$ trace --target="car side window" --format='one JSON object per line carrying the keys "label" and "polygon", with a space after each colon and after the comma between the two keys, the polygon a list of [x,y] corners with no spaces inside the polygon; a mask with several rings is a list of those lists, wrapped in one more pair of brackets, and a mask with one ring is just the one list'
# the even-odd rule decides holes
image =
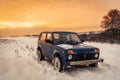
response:
{"label": "car side window", "polygon": [[59,34],[56,33],[52,36],[54,36],[54,39],[59,39]]}
{"label": "car side window", "polygon": [[46,37],[46,33],[42,33],[40,39],[38,40],[42,41],[45,41]]}
{"label": "car side window", "polygon": [[46,39],[52,41],[52,36],[50,32],[49,34],[48,32],[47,37]]}

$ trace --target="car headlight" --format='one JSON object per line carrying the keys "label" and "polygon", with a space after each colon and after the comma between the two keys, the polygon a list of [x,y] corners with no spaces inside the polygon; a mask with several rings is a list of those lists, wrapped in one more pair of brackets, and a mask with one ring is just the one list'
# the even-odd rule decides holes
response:
{"label": "car headlight", "polygon": [[97,53],[93,56],[96,58],[98,58],[99,54]]}
{"label": "car headlight", "polygon": [[74,57],[72,55],[68,55],[68,59],[70,60]]}

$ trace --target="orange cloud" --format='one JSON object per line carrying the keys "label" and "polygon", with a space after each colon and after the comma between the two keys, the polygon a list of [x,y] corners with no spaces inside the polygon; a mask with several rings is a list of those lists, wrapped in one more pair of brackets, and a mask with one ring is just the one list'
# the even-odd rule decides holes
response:
{"label": "orange cloud", "polygon": [[[36,27],[33,26],[47,26],[45,27],[39,27],[40,30],[60,30],[58,29],[65,30],[84,31],[99,30],[101,29],[98,27],[102,18],[107,12],[108,10],[112,8],[116,8],[120,9],[120,4],[119,6],[120,1],[119,0],[113,1],[115,0],[1,0],[0,3],[0,30],[2,31],[0,34],[1,35],[7,34],[11,33],[7,31],[12,31],[11,35],[14,32],[14,34],[18,35],[14,30],[18,29],[19,30],[17,31],[22,30],[18,28],[23,28],[28,30],[31,29],[31,25],[33,30],[36,30]],[[6,27],[6,32],[2,33],[3,31],[1,30],[5,29]],[[31,32],[30,35],[31,34],[38,31],[28,31]],[[28,34],[29,33],[27,32],[23,32],[24,34]],[[89,26],[93,26],[92,28]],[[87,26],[89,27],[86,27]],[[14,28],[16,29],[13,29]],[[78,29],[79,27],[79,30]]]}

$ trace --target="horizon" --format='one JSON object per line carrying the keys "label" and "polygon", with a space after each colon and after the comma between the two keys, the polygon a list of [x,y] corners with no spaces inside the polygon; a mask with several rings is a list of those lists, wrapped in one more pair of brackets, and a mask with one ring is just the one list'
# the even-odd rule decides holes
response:
{"label": "horizon", "polygon": [[[83,34],[84,32],[84,34],[92,32],[101,32],[105,30],[97,30],[93,31],[95,30],[87,31],[79,31],[81,32],[77,31],[67,30],[44,30],[37,33],[36,31],[36,33],[32,33],[20,34],[19,33],[16,35],[12,34],[8,35],[10,34],[4,35],[0,35],[0,37],[15,37],[28,36],[37,36],[38,35],[39,36],[41,32],[46,32],[46,31],[50,32],[55,31],[61,31],[72,32],[76,32],[79,36],[79,34]],[[24,30],[26,30],[25,28]],[[10,30],[10,32],[11,32],[11,31]],[[14,32],[13,31],[13,33],[14,33]]]}
{"label": "horizon", "polygon": [[0,36],[12,36],[31,35],[38,34],[43,31],[52,31],[57,30],[64,31],[83,32],[97,31],[101,31],[104,29],[100,28],[100,23],[102,19],[103,16],[107,14],[107,12],[111,9],[119,9],[120,11],[120,4],[119,6],[120,0],[115,0],[117,1],[111,0],[88,0],[47,0],[7,0],[3,0],[5,1],[0,1],[0,24]]}

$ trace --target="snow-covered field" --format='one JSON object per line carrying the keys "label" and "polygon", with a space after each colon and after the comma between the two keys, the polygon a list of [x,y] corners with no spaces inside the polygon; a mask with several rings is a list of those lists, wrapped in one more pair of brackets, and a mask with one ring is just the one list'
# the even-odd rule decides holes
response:
{"label": "snow-covered field", "polygon": [[53,67],[50,62],[46,61],[43,61],[39,63],[36,60],[36,56],[37,38],[35,37],[2,37],[4,38],[0,38],[0,80],[120,80],[120,45],[116,44],[110,44],[94,43],[90,42],[92,43],[87,42],[84,44],[87,44],[100,48],[101,54],[100,58],[101,57],[104,58],[104,63],[100,63],[98,68],[87,67],[73,68],[61,73],[54,71]]}

